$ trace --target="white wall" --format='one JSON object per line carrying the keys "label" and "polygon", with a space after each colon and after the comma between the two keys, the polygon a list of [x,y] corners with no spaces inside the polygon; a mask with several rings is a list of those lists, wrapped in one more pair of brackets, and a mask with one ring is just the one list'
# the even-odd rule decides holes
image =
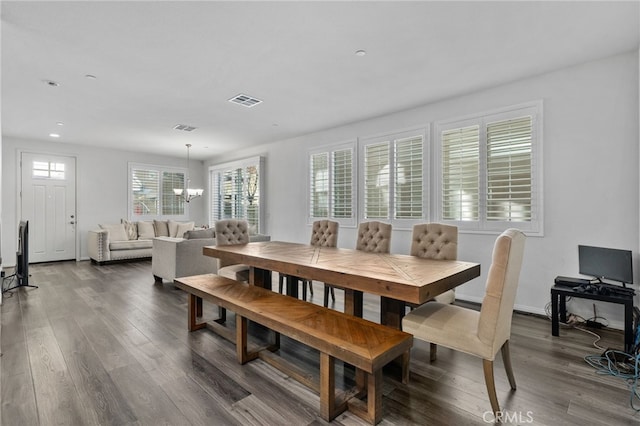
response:
{"label": "white wall", "polygon": [[[17,240],[17,225],[19,221],[19,200],[17,196],[19,186],[18,153],[23,151],[50,153],[77,157],[77,239],[80,259],[88,259],[86,243],[88,230],[98,228],[99,223],[117,223],[123,218],[127,218],[128,174],[128,162],[179,167],[185,167],[185,158],[176,158],[87,146],[52,142],[41,142],[9,138],[5,136],[2,142],[2,203],[5,207],[2,211],[2,251],[5,255],[3,261],[5,267],[15,265],[15,259],[8,253],[15,253]],[[190,219],[199,224],[207,223],[203,197],[190,202]],[[202,162],[191,160],[189,174],[193,186],[201,187],[205,185]]]}
{"label": "white wall", "polygon": [[[545,236],[528,238],[516,309],[542,314],[550,299],[549,290],[556,275],[578,276],[577,244],[584,244],[627,249],[634,251],[634,267],[637,283],[639,236],[639,109],[638,105],[639,81],[638,52],[632,52],[506,84],[480,92],[423,106],[419,108],[323,131],[317,133],[212,158],[207,165],[258,155],[266,155],[266,185],[267,231],[273,239],[306,242],[310,229],[306,221],[306,203],[307,149],[470,114],[541,99],[544,106],[544,203]],[[481,301],[495,235],[460,234],[459,259],[482,262],[482,276],[458,289],[458,298]],[[600,303],[597,307],[598,314],[606,317],[613,326],[621,327],[622,321],[620,306]],[[393,230],[392,252],[407,253],[410,245],[410,231]],[[586,317],[592,316],[591,302],[577,300],[569,303],[569,310]],[[355,229],[341,229],[339,243],[341,247],[355,247]]]}
{"label": "white wall", "polygon": [[[541,314],[549,300],[549,289],[556,275],[577,276],[577,244],[588,244],[633,250],[637,283],[640,227],[639,142],[639,52],[631,52],[515,82],[465,96],[296,138],[214,157],[197,171],[193,165],[191,173],[193,185],[205,185],[208,165],[259,155],[266,156],[266,230],[274,239],[307,242],[310,228],[306,222],[306,203],[307,149],[424,124],[540,99],[544,102],[544,202],[545,236],[528,238],[516,308]],[[164,157],[60,143],[25,141],[5,137],[2,143],[2,250],[7,266],[12,262],[7,253],[15,253],[17,214],[16,154],[19,149],[78,156],[78,227],[81,258],[86,258],[86,232],[102,222],[118,221],[127,214],[127,161],[181,166],[185,159]],[[481,301],[495,235],[460,234],[459,258],[482,263],[482,277],[458,288],[458,298]],[[608,319],[611,325],[621,327],[622,315],[618,305],[598,304],[598,313]],[[394,230],[392,252],[408,253],[410,231]],[[191,219],[206,223],[206,199],[199,199],[192,203]],[[592,315],[591,302],[578,300],[570,302],[568,309],[586,317]],[[339,246],[354,247],[355,230],[345,228],[340,231]]]}

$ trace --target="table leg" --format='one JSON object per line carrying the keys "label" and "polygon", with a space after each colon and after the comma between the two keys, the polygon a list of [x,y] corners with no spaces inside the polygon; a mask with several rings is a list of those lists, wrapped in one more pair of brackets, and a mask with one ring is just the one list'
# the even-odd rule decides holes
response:
{"label": "table leg", "polygon": [[633,318],[633,297],[629,297],[628,301],[624,303],[625,327],[624,331],[625,335],[624,341],[625,353],[631,353],[633,347],[634,341]]}
{"label": "table leg", "polygon": [[551,304],[552,336],[559,336],[558,308],[559,297],[558,293],[551,290]]}
{"label": "table leg", "polygon": [[402,329],[402,318],[404,318],[406,306],[404,301],[402,301],[385,297],[381,297],[380,319],[380,323],[396,329]]}
{"label": "table leg", "polygon": [[350,289],[344,289],[344,312],[350,315],[362,318],[363,314],[363,293],[364,292]]}
{"label": "table leg", "polygon": [[271,290],[272,288],[272,280],[271,282],[272,275],[270,270],[261,269],[251,266],[249,273],[249,283],[257,286],[265,288]]}

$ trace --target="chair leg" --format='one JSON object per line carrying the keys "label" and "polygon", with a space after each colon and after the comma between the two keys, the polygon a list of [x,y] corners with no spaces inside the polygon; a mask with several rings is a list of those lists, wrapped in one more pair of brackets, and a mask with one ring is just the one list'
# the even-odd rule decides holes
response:
{"label": "chair leg", "polygon": [[494,377],[493,361],[483,359],[483,365],[485,380],[489,398],[494,415],[497,416],[500,411],[499,403],[498,402],[496,392]]}
{"label": "chair leg", "polygon": [[279,274],[279,284],[278,291],[281,295],[283,293],[284,275],[280,273]]}
{"label": "chair leg", "polygon": [[509,341],[507,339],[501,348],[502,357],[507,376],[512,390],[516,390],[516,382],[514,377],[510,355],[509,344],[508,346]]}
{"label": "chair leg", "polygon": [[[307,299],[307,285],[305,280],[301,280],[302,282],[302,300],[306,301]],[[297,286],[297,283],[296,284]]]}
{"label": "chair leg", "polygon": [[326,284],[324,286],[324,299],[323,301],[324,307],[328,307],[329,290],[329,286]]}
{"label": "chair leg", "polygon": [[311,295],[312,297],[314,293],[313,290],[313,285],[311,280],[305,280],[305,283],[308,283],[309,291]]}
{"label": "chair leg", "polygon": [[432,362],[436,361],[437,357],[437,344],[434,343],[430,343],[430,361]]}
{"label": "chair leg", "polygon": [[330,288],[331,297],[333,302],[335,302],[335,295],[334,288],[332,285]]}

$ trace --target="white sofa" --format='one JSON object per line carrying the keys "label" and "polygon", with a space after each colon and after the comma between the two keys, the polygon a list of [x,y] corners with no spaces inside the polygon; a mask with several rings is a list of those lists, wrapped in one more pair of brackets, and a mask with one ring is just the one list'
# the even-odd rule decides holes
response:
{"label": "white sofa", "polygon": [[89,256],[92,262],[100,264],[113,261],[131,260],[145,258],[150,258],[152,254],[152,238],[147,239],[129,240],[111,240],[109,231],[102,229],[88,231],[88,246],[87,248]]}
{"label": "white sofa", "polygon": [[[203,247],[208,246],[216,245],[216,239],[209,236],[208,238],[197,238],[198,233],[205,234],[201,231],[192,231],[191,234],[197,236],[192,239],[164,237],[157,237],[153,239],[152,256],[152,273],[156,282],[160,282],[163,280],[172,281],[176,278],[181,277],[209,273],[216,273],[218,269],[218,259],[203,255]],[[255,234],[250,236],[250,241],[269,241],[270,237],[266,235]],[[215,235],[211,229],[211,235]]]}
{"label": "white sofa", "polygon": [[102,264],[109,262],[151,258],[152,254],[153,238],[160,236],[181,236],[186,232],[194,228],[193,222],[182,223],[169,220],[161,221],[129,222],[123,219],[121,223],[105,224],[99,225],[100,229],[88,231],[87,242],[87,251],[92,262]]}

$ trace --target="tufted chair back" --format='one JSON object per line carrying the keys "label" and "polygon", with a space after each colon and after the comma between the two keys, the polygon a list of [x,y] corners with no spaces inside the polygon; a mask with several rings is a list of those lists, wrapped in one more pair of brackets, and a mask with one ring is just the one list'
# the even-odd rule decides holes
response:
{"label": "tufted chair back", "polygon": [[436,223],[428,223],[426,224],[418,224],[413,227],[412,240],[410,254],[417,257],[440,260],[457,260],[458,234],[458,228],[455,226]]}
{"label": "tufted chair back", "polygon": [[[216,240],[216,245],[222,245],[245,244],[249,243],[249,227],[247,221],[233,220],[220,220],[215,222]],[[221,261],[219,263],[219,269],[228,265],[228,264]]]}
{"label": "tufted chair back", "polygon": [[364,222],[359,225],[356,249],[367,252],[380,253],[390,253],[390,243],[392,231],[392,225],[376,221],[371,221],[369,222]]}
{"label": "tufted chair back", "polygon": [[313,223],[310,244],[314,246],[331,247],[337,247],[339,223],[334,221],[324,220],[320,220]]}
{"label": "tufted chair back", "polygon": [[482,302],[478,327],[478,338],[484,344],[492,348],[493,354],[510,338],[512,316],[523,256],[526,237],[520,230],[512,229],[506,229],[497,239],[494,246],[491,265],[487,276],[485,296]]}

